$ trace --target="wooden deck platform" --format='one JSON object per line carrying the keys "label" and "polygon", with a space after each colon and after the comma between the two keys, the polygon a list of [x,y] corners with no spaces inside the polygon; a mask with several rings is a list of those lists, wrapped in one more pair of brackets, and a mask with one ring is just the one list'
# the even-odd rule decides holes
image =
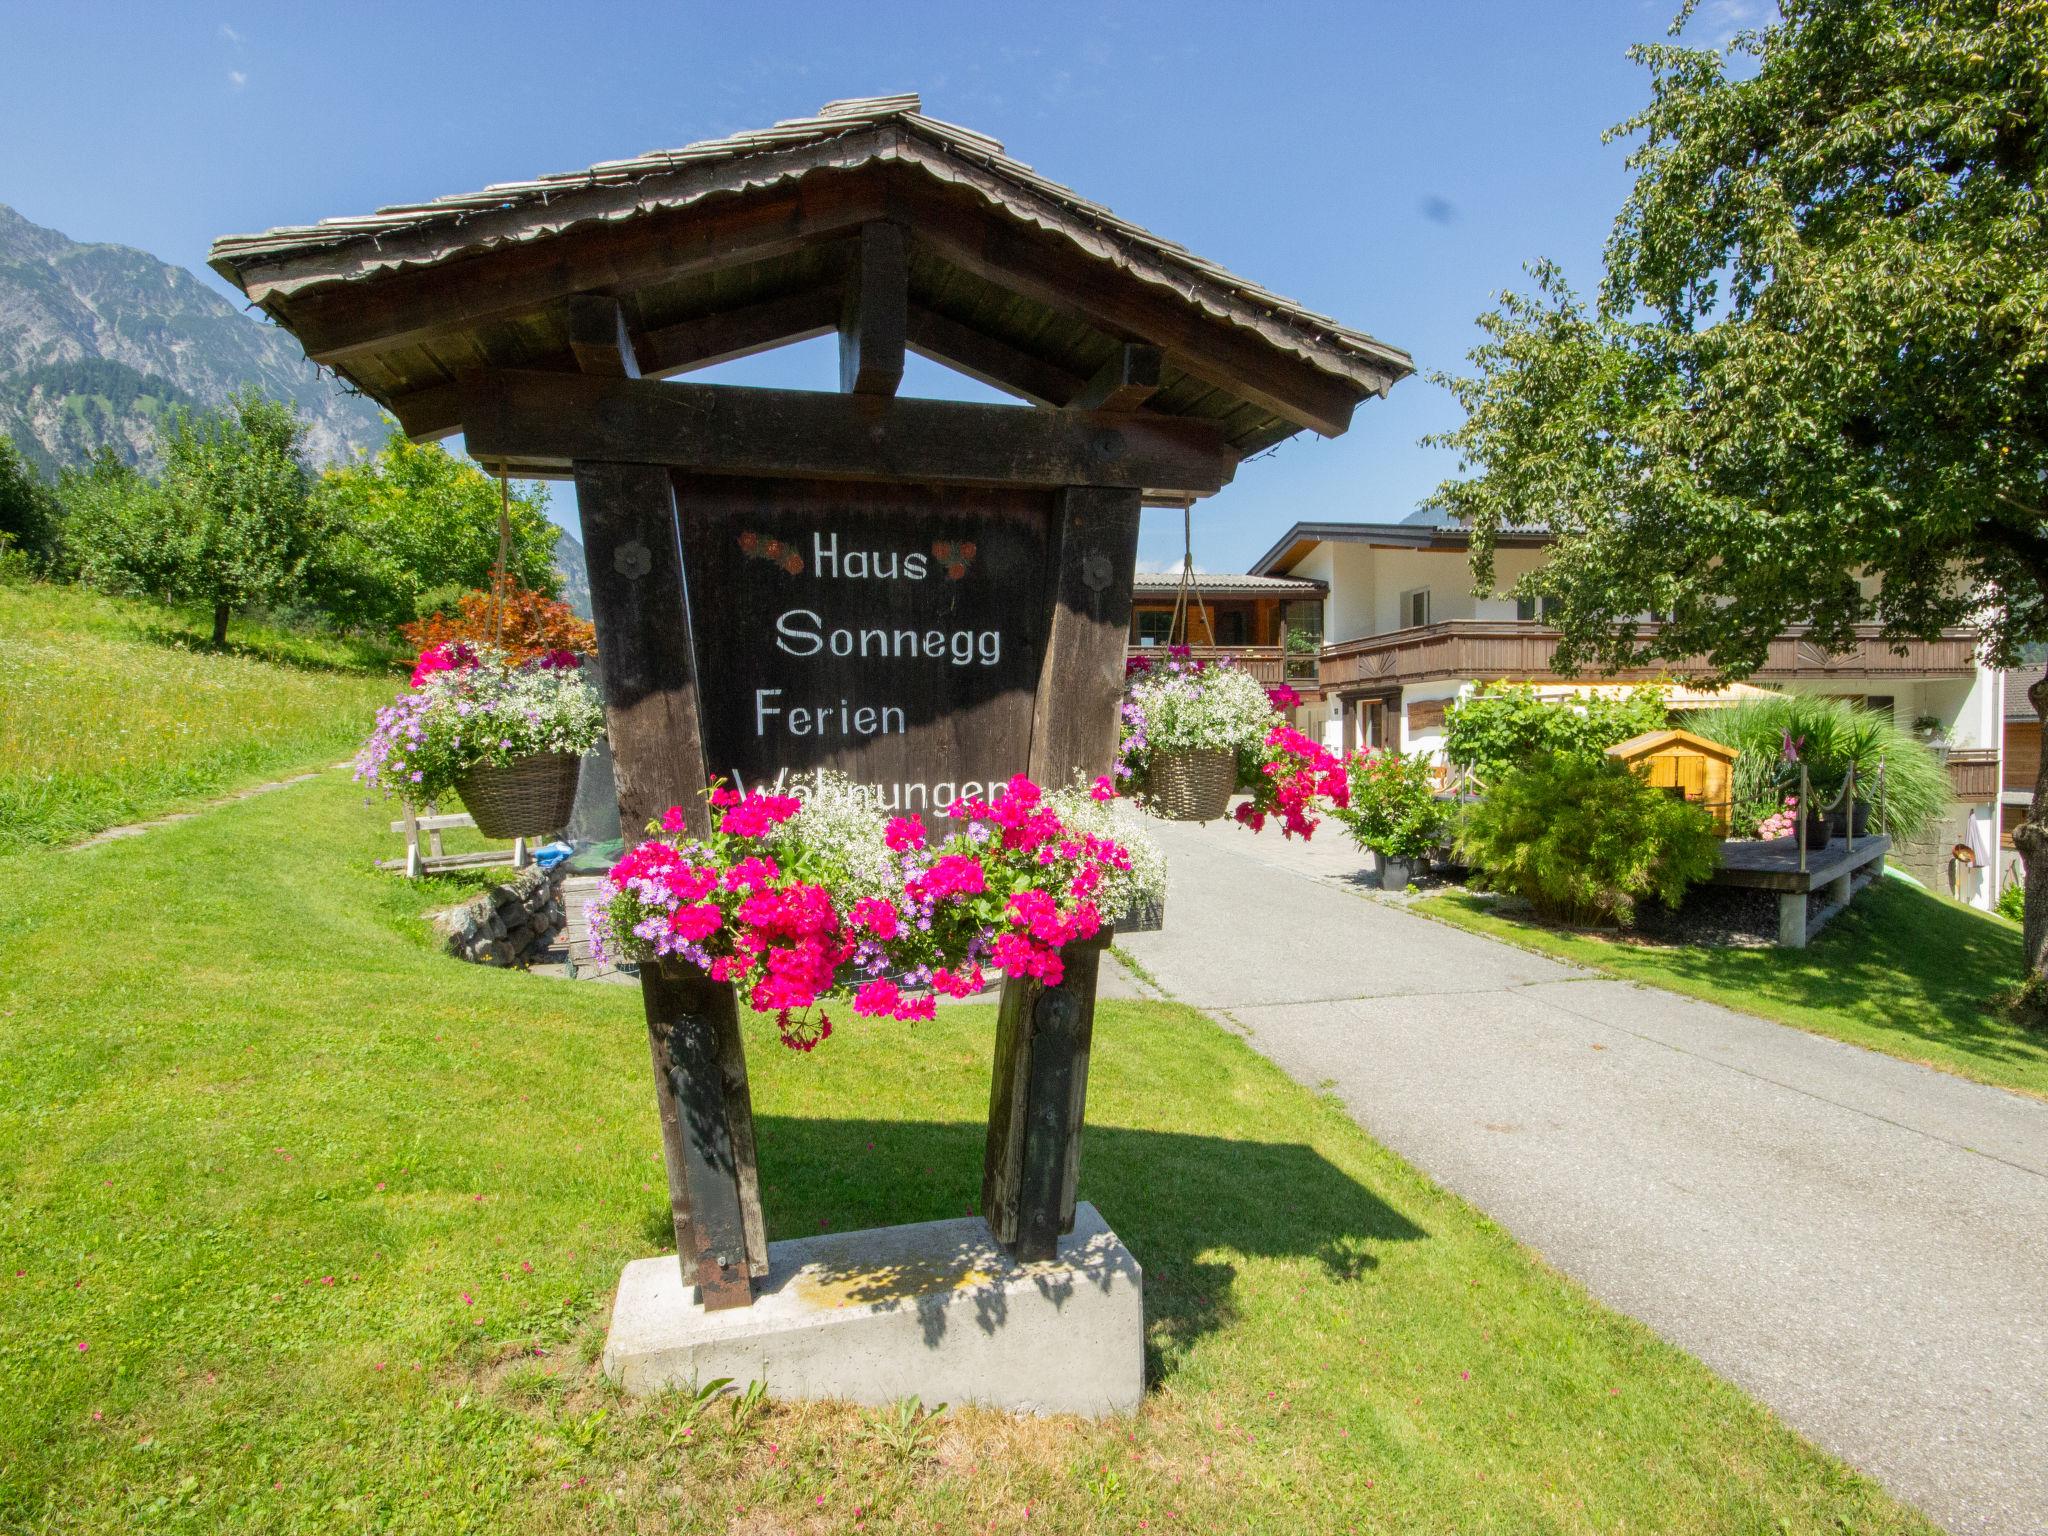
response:
{"label": "wooden deck platform", "polygon": [[[1850,902],[1858,877],[1867,871],[1873,876],[1882,872],[1882,862],[1891,845],[1888,836],[1868,834],[1854,839],[1834,838],[1823,848],[1808,850],[1806,870],[1800,870],[1796,838],[1788,837],[1768,841],[1730,840],[1722,842],[1722,863],[1708,883],[1774,891],[1779,895],[1779,946],[1804,948],[1809,935]],[[1817,914],[1809,911],[1809,895],[1818,889],[1824,902]]]}

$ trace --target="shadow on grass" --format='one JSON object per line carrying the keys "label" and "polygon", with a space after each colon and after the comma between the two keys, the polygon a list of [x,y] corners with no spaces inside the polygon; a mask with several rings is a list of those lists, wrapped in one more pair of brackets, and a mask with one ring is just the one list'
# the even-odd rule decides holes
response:
{"label": "shadow on grass", "polygon": [[179,627],[175,622],[140,622],[128,632],[137,640],[165,649],[245,660],[307,672],[340,675],[404,674],[411,659],[389,644],[363,637],[305,635],[263,630],[237,638],[232,629],[225,644],[213,645],[210,635]]}
{"label": "shadow on grass", "polygon": [[[1236,1256],[1311,1259],[1337,1280],[1354,1280],[1373,1271],[1385,1244],[1426,1239],[1429,1233],[1306,1144],[1239,1140],[1110,1126],[1089,1126],[1084,1133],[1079,1189],[1130,1248],[1144,1271],[1148,1381],[1157,1384],[1191,1343],[1239,1320]],[[982,1123],[766,1117],[756,1120],[765,1213],[771,1241],[977,1214],[985,1132]],[[648,1203],[644,1236],[666,1249],[674,1244],[665,1198]]]}
{"label": "shadow on grass", "polygon": [[1896,880],[1882,878],[1858,895],[1804,950],[1719,948],[1665,944],[1638,946],[1541,924],[1520,913],[1489,912],[1493,922],[1555,938],[1569,957],[1589,960],[1632,980],[1671,984],[1700,996],[1865,1043],[1886,1045],[1908,1056],[1976,1060],[2008,1085],[2016,1081],[2037,1093],[2048,1089],[2048,1036],[2030,1032],[2006,1016],[1995,998],[2021,974],[2022,937],[2015,927]]}

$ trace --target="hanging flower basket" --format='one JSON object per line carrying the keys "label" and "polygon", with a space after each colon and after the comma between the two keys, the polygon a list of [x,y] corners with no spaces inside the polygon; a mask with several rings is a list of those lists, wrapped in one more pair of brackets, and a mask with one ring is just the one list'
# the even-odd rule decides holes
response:
{"label": "hanging flower basket", "polygon": [[454,786],[483,836],[497,839],[531,838],[563,829],[571,818],[580,774],[581,756],[564,752],[543,752],[520,757],[503,764],[478,763],[455,778]]}
{"label": "hanging flower basket", "polygon": [[594,690],[580,678],[580,659],[565,652],[544,653],[516,666],[492,648],[449,642],[421,654],[409,689],[379,713],[376,727],[355,760],[358,780],[417,803],[436,800],[451,789],[458,792],[484,836],[496,839],[531,837],[562,830],[571,819],[583,756],[603,733],[602,707]]}
{"label": "hanging flower basket", "polygon": [[1159,750],[1153,758],[1148,787],[1149,807],[1166,820],[1204,822],[1225,817],[1237,782],[1236,755],[1223,750],[1186,748]]}

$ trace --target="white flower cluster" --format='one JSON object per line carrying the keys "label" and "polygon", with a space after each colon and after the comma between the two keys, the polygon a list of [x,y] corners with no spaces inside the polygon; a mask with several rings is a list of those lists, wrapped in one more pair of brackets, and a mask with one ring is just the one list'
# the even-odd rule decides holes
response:
{"label": "white flower cluster", "polygon": [[1164,899],[1166,887],[1166,859],[1147,829],[1146,819],[1131,801],[1121,798],[1105,801],[1096,800],[1082,784],[1049,795],[1046,800],[1067,827],[1075,832],[1116,841],[1129,853],[1131,867],[1128,872],[1106,868],[1095,898],[1105,917],[1111,919],[1136,907],[1154,905]]}
{"label": "white flower cluster", "polygon": [[1276,719],[1266,688],[1246,671],[1235,667],[1211,666],[1199,671],[1165,672],[1144,678],[1131,691],[1143,717],[1143,731],[1149,751],[1211,750],[1257,754]]}
{"label": "white flower cluster", "polygon": [[826,865],[842,873],[841,880],[849,901],[867,896],[892,897],[902,882],[896,856],[885,842],[886,820],[873,787],[858,784],[836,772],[824,771],[811,776],[810,782],[800,787],[802,808],[791,824],[795,842]]}

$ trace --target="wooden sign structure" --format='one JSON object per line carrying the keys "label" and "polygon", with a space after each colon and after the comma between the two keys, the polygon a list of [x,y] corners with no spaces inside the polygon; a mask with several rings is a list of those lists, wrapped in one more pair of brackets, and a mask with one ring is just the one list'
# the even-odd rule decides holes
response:
{"label": "wooden sign structure", "polygon": [[[984,791],[1022,770],[1049,787],[1108,771],[1114,758],[1140,506],[1182,506],[1227,484],[1239,460],[1302,430],[1342,433],[1356,404],[1413,371],[1407,355],[1198,259],[1009,159],[995,140],[924,115],[915,95],[844,101],[770,129],[367,216],[216,241],[211,264],[419,439],[458,433],[489,470],[576,482],[623,826],[629,837],[673,804],[705,833],[707,778],[785,785],[828,767],[870,784],[893,811],[935,818],[954,795]],[[738,1006],[730,986],[649,969],[641,980],[679,1261],[707,1309],[745,1305],[769,1265]],[[998,1015],[983,1206],[995,1238],[1020,1261],[1048,1259],[1073,1223],[1097,970],[1105,940],[1071,948],[1061,987],[1007,981]],[[837,392],[667,382],[665,377],[787,342],[838,335]],[[1003,389],[1038,409],[897,397],[912,350]]]}

